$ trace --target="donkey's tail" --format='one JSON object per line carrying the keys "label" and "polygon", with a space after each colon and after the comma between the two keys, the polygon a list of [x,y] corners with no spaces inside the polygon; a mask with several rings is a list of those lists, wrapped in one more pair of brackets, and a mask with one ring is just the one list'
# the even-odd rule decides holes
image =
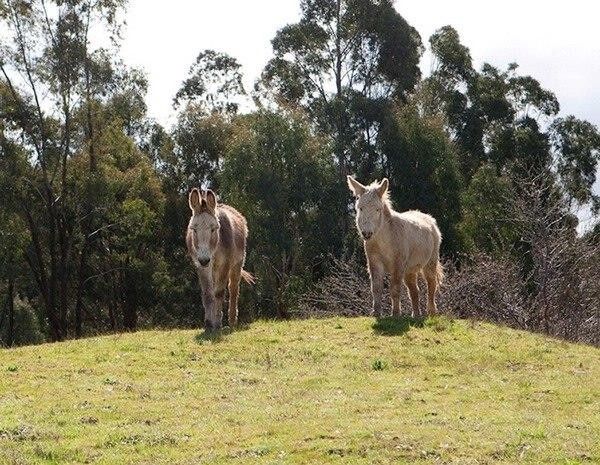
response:
{"label": "donkey's tail", "polygon": [[241,274],[242,279],[247,283],[253,285],[256,283],[256,279],[255,278],[252,274],[247,271],[242,269]]}
{"label": "donkey's tail", "polygon": [[445,278],[445,274],[443,266],[439,260],[438,259],[436,266],[436,278],[438,286],[442,285]]}

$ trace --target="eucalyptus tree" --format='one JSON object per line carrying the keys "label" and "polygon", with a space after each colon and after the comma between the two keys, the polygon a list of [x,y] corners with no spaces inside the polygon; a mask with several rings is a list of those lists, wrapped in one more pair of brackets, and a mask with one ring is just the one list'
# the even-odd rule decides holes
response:
{"label": "eucalyptus tree", "polygon": [[328,144],[322,137],[315,136],[303,112],[291,112],[284,114],[266,111],[259,111],[236,119],[231,142],[228,146],[223,169],[220,174],[221,194],[225,200],[243,211],[248,221],[250,233],[248,262],[258,277],[256,292],[258,303],[257,310],[265,316],[285,316],[300,293],[324,272],[330,254],[340,254],[344,232],[342,220],[346,215],[344,204],[344,186],[339,182]]}
{"label": "eucalyptus tree", "polygon": [[563,118],[559,118],[554,121],[550,129],[550,138],[552,145],[554,166],[566,193],[570,206],[589,204],[595,213],[600,212],[600,196],[594,192],[594,185],[597,180],[598,166],[600,162],[600,131],[592,123],[578,119],[572,115]]}
{"label": "eucalyptus tree", "polygon": [[[20,179],[28,171],[27,161],[24,153],[19,146],[11,142],[5,135],[6,128],[0,119],[0,197],[2,201],[0,205],[0,294],[3,298],[0,302],[0,346],[11,346],[19,339],[16,328],[17,312],[15,304],[24,275],[23,270],[26,266],[23,256],[26,245],[26,228],[24,223],[17,213],[19,208],[17,195]],[[7,90],[0,85],[0,113],[3,105],[2,93]]]}
{"label": "eucalyptus tree", "polygon": [[425,112],[436,114],[440,112],[445,115],[448,131],[459,146],[463,173],[468,181],[482,163],[492,162],[500,169],[510,162],[517,160],[530,167],[546,167],[550,158],[550,146],[544,127],[556,117],[560,108],[556,96],[532,77],[518,75],[518,64],[512,63],[504,71],[485,62],[479,72],[474,69],[469,49],[461,43],[457,31],[450,26],[445,26],[434,33],[429,40],[433,57],[432,73],[421,84],[420,102]]}
{"label": "eucalyptus tree", "polygon": [[[435,32],[430,39],[433,60],[432,73],[421,83],[417,100],[423,113],[432,116],[442,114],[447,132],[456,143],[466,190],[463,194],[463,223],[460,229],[468,234],[472,243],[489,251],[499,247],[513,247],[517,241],[516,234],[496,212],[507,208],[508,196],[491,198],[490,193],[503,191],[505,183],[517,179],[527,179],[533,175],[540,184],[537,188],[563,194],[571,208],[577,205],[598,205],[598,199],[593,191],[600,154],[598,131],[591,123],[570,116],[559,118],[560,105],[555,94],[541,85],[537,79],[518,73],[518,64],[512,63],[504,71],[485,62],[479,71],[474,69],[469,49],[461,43],[457,31],[448,25]],[[497,237],[493,244],[473,236],[483,229],[488,230],[493,224]],[[480,203],[487,196],[488,202]],[[570,216],[566,209],[563,215]]]}
{"label": "eucalyptus tree", "polygon": [[63,339],[68,333],[70,305],[73,290],[68,287],[73,276],[85,261],[86,243],[93,232],[93,201],[83,193],[74,191],[70,178],[71,161],[77,154],[87,153],[90,194],[97,171],[99,154],[96,147],[95,121],[98,109],[109,92],[108,84],[113,76],[112,56],[107,50],[92,43],[91,32],[93,28],[110,38],[108,48],[119,42],[120,19],[125,0],[74,0],[67,2],[56,0],[1,0],[0,5],[0,27],[3,31],[0,53],[0,81],[5,89],[6,106],[10,110],[2,115],[10,137],[25,149],[32,168],[25,176],[19,202],[20,214],[27,226],[29,243],[26,258],[39,289],[42,304],[52,340]]}
{"label": "eucalyptus tree", "polygon": [[418,209],[432,214],[437,220],[443,236],[442,248],[443,254],[455,254],[461,251],[463,244],[460,232],[457,228],[461,214],[460,194],[464,187],[459,167],[459,162],[456,147],[448,136],[444,129],[443,123],[439,117],[421,115],[414,105],[406,104],[389,113],[381,128],[380,147],[385,159],[385,170],[394,184],[390,194],[395,206],[400,210]]}
{"label": "eucalyptus tree", "polygon": [[180,193],[207,183],[216,188],[218,173],[221,167],[225,145],[230,134],[230,122],[246,102],[246,97],[240,63],[228,54],[211,50],[204,50],[199,54],[189,70],[174,98],[173,105],[177,112],[177,120],[172,132],[173,156],[166,155],[165,163],[160,168],[171,177],[170,184],[176,184],[175,189]]}
{"label": "eucalyptus tree", "polygon": [[286,26],[277,32],[272,42],[275,57],[269,61],[255,87],[258,104],[274,103],[285,106],[301,106],[306,110],[322,133],[332,136],[339,170],[342,174],[354,171],[370,171],[374,167],[379,167],[380,157],[376,147],[379,124],[383,113],[391,101],[404,99],[413,89],[420,78],[419,61],[422,51],[420,36],[395,9],[392,0],[301,0],[301,21]]}
{"label": "eucalyptus tree", "polygon": [[240,101],[246,93],[244,88],[240,62],[228,54],[207,49],[199,53],[189,70],[188,75],[177,92],[173,101],[175,108],[185,105],[196,105],[201,107],[205,113],[237,113],[240,105]]}

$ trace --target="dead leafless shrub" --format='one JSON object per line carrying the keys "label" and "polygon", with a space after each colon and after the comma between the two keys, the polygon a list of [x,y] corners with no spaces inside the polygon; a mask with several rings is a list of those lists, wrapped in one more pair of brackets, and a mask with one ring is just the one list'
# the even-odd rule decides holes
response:
{"label": "dead leafless shrub", "polygon": [[[439,302],[440,311],[459,318],[471,318],[489,321],[520,329],[540,332],[573,341],[596,345],[600,345],[600,257],[596,246],[582,239],[566,241],[564,237],[555,237],[552,241],[567,245],[551,247],[545,254],[532,253],[532,270],[528,275],[524,275],[521,263],[512,254],[501,257],[480,254],[463,259],[460,268],[449,262],[445,263],[446,279],[440,291]],[[370,282],[365,267],[355,259],[348,260],[332,259],[332,268],[328,276],[302,297],[294,313],[295,317],[360,316],[369,315],[371,308]],[[409,313],[410,305],[406,291],[402,296],[402,308]],[[389,296],[384,299],[384,312],[390,313]],[[422,300],[425,293],[421,292]]]}
{"label": "dead leafless shrub", "polygon": [[442,305],[456,315],[486,319],[524,329],[541,332],[573,341],[600,345],[600,249],[597,239],[579,237],[575,229],[575,220],[569,204],[554,184],[548,182],[543,174],[521,178],[514,183],[510,197],[504,200],[510,207],[510,217],[503,219],[504,224],[511,225],[520,239],[512,250],[505,248],[500,258],[480,255],[464,261],[460,270],[454,269],[448,273],[448,281],[442,296]]}
{"label": "dead leafless shrub", "polygon": [[369,277],[365,268],[356,259],[342,260],[333,257],[330,273],[311,290],[302,297],[295,312],[295,316],[306,317],[323,317],[335,315],[350,316],[359,316],[369,314],[371,307],[371,297]]}
{"label": "dead leafless shrub", "polygon": [[600,311],[600,271],[598,260],[599,250],[597,242],[577,236],[569,204],[553,185],[546,182],[542,174],[515,182],[512,221],[521,238],[521,254],[520,261],[527,286],[529,315],[527,327],[555,336],[575,341],[600,345],[599,323]]}
{"label": "dead leafless shrub", "polygon": [[[356,257],[344,260],[332,257],[330,271],[324,279],[315,285],[313,289],[302,296],[297,307],[293,312],[295,317],[323,317],[339,315],[352,317],[370,315],[372,308],[372,299],[370,287],[370,282],[366,266],[361,260]],[[389,282],[386,277],[384,295],[382,302],[382,311],[384,315],[391,314],[391,303],[389,293]],[[410,313],[411,306],[408,295],[405,291],[401,296],[401,305],[404,313]],[[420,292],[421,308],[425,308],[426,302],[426,293]],[[419,285],[423,290],[425,283],[422,279]]]}
{"label": "dead leafless shrub", "polygon": [[487,320],[520,328],[528,329],[528,322],[527,299],[525,293],[525,286],[520,275],[518,266],[508,258],[494,258],[487,255],[481,254],[465,260],[460,268],[449,262],[445,264],[446,272],[446,280],[441,290],[440,303],[440,309],[460,318],[473,318]]}
{"label": "dead leafless shrub", "polygon": [[533,269],[531,273],[531,280],[534,288],[529,303],[532,325],[537,330],[554,336],[585,343],[600,345],[600,263],[597,245],[581,238],[569,237],[565,234],[558,234],[536,244],[532,248]]}

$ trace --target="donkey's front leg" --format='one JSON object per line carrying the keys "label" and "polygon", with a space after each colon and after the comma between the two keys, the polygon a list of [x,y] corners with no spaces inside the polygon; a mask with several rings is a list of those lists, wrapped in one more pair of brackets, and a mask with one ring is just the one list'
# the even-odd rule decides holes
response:
{"label": "donkey's front leg", "polygon": [[383,292],[384,284],[384,272],[383,265],[374,260],[369,260],[369,270],[371,283],[371,287],[373,302],[373,315],[377,318],[381,317],[381,304]]}
{"label": "donkey's front leg", "polygon": [[221,329],[223,317],[223,309],[225,293],[228,281],[228,271],[227,267],[219,267],[214,270],[213,275],[213,282],[215,302],[214,305],[213,321],[214,329]]}
{"label": "donkey's front leg", "polygon": [[215,312],[216,300],[213,293],[212,288],[205,290],[203,287],[202,294],[202,300],[205,313],[204,318],[204,323],[206,331],[210,331],[214,329],[218,329],[215,324]]}
{"label": "donkey's front leg", "polygon": [[215,307],[216,301],[214,293],[212,279],[206,272],[199,270],[198,274],[202,293],[202,301],[204,309],[204,325],[206,331],[211,331],[218,328],[215,327]]}
{"label": "donkey's front leg", "polygon": [[221,329],[222,325],[223,313],[223,308],[225,292],[224,288],[219,287],[217,291],[216,289],[215,296],[214,309],[213,313],[214,329]]}
{"label": "donkey's front leg", "polygon": [[400,295],[401,293],[403,267],[399,267],[391,273],[390,282],[390,295],[392,306],[392,315],[397,318],[401,315]]}

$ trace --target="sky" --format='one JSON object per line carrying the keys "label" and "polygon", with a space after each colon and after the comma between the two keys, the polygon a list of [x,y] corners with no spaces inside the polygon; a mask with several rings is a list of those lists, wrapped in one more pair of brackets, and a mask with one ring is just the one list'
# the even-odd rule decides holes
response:
{"label": "sky", "polygon": [[[597,27],[600,16],[600,2],[585,0],[556,1],[510,0],[494,1],[446,0],[396,0],[396,8],[407,21],[418,30],[425,45],[433,32],[443,25],[452,25],[460,34],[462,43],[470,48],[474,64],[478,68],[485,62],[501,67],[517,61],[521,74],[533,75],[545,87],[555,92],[561,105],[561,115],[572,114],[600,126],[600,32]],[[168,1],[130,0],[122,49],[122,54],[126,63],[144,69],[149,79],[148,103],[150,115],[166,126],[172,122],[172,99],[199,51],[209,48],[235,56],[243,66],[246,88],[250,89],[271,55],[270,41],[279,28],[299,19],[299,0],[172,0]],[[424,75],[429,72],[429,61],[426,53],[421,65]]]}

